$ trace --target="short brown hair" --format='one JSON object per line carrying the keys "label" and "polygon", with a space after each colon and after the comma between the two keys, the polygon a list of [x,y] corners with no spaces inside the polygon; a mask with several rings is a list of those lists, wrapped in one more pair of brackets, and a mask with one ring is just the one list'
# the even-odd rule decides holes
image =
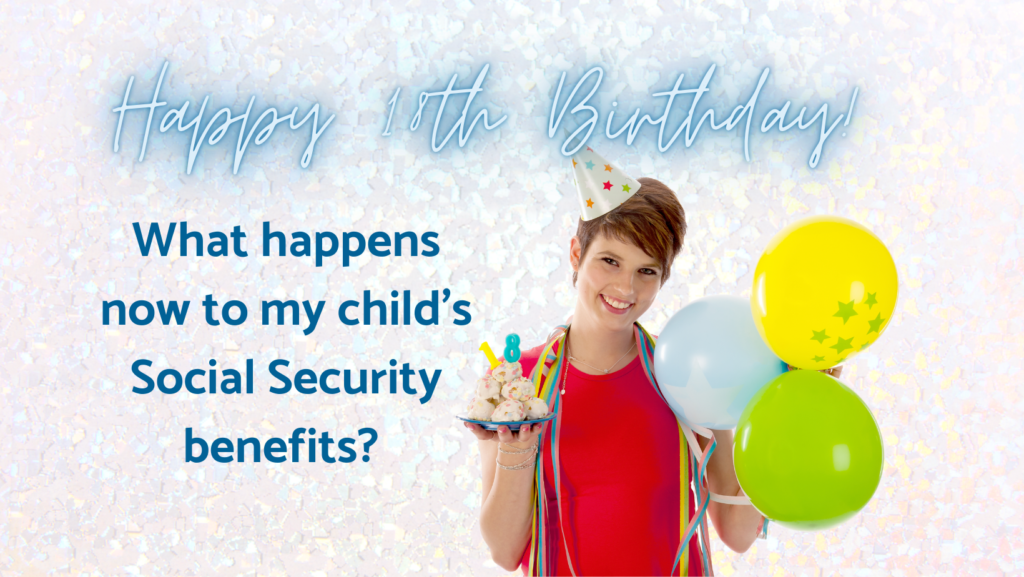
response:
{"label": "short brown hair", "polygon": [[[664,272],[661,280],[662,286],[669,277],[672,262],[681,250],[686,230],[685,213],[674,192],[659,180],[644,177],[637,180],[642,184],[637,192],[614,210],[590,221],[580,220],[576,235],[581,247],[581,260],[585,256],[589,243],[599,234],[633,244],[656,259]],[[577,271],[573,272],[574,287],[577,279]]]}

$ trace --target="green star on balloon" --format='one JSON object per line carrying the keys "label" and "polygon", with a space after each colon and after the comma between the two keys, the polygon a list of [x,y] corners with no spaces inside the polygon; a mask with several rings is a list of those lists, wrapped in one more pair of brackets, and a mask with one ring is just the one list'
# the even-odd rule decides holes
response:
{"label": "green star on balloon", "polygon": [[868,323],[870,327],[868,334],[872,332],[879,332],[880,327],[884,323],[886,319],[882,319],[880,313],[879,313],[875,320],[869,320]]}
{"label": "green star on balloon", "polygon": [[837,353],[841,353],[845,350],[853,348],[851,342],[852,344],[853,337],[846,339],[841,338],[843,337],[838,337],[838,342],[830,348],[835,349]]}
{"label": "green star on balloon", "polygon": [[829,337],[824,329],[820,331],[814,331],[812,328],[813,335],[810,340],[815,340],[821,344]]}
{"label": "green star on balloon", "polygon": [[843,318],[844,325],[850,317],[858,315],[853,309],[854,303],[853,299],[848,303],[844,303],[840,301],[838,303],[839,308],[838,312],[833,315],[833,317],[839,317]]}
{"label": "green star on balloon", "polygon": [[623,184],[622,187],[623,192],[630,192],[630,188],[629,185],[625,184]]}
{"label": "green star on balloon", "polygon": [[875,296],[878,293],[869,293],[865,300],[862,304],[866,304],[870,310],[874,304],[878,304]]}
{"label": "green star on balloon", "polygon": [[824,361],[824,357],[820,356],[814,356],[812,360],[814,361],[812,362],[822,362]]}

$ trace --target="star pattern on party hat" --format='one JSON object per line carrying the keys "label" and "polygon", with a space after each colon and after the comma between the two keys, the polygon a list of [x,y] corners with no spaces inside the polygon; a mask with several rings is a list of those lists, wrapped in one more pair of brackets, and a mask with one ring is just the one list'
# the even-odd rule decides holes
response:
{"label": "star pattern on party hat", "polygon": [[610,212],[622,204],[640,188],[641,184],[595,152],[589,146],[573,156],[573,169],[582,219],[586,221],[592,220]]}

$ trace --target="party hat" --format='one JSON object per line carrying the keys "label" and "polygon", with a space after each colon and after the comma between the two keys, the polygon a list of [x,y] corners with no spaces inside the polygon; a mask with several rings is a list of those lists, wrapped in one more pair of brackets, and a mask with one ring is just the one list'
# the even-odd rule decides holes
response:
{"label": "party hat", "polygon": [[587,146],[572,158],[575,180],[581,211],[582,220],[587,221],[597,218],[613,210],[622,204],[640,188],[640,183],[606,160]]}

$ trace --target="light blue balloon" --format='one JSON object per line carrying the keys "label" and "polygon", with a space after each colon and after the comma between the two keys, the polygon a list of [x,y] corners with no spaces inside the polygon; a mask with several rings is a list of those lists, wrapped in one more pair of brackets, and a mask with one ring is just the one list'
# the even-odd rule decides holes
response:
{"label": "light blue balloon", "polygon": [[745,407],[757,391],[777,376],[787,371],[787,365],[775,356],[759,335],[752,316],[749,299],[723,295],[702,298],[691,303],[673,315],[658,338],[654,353],[655,375],[662,391],[676,415],[685,423],[715,429],[731,429],[736,426]]}

